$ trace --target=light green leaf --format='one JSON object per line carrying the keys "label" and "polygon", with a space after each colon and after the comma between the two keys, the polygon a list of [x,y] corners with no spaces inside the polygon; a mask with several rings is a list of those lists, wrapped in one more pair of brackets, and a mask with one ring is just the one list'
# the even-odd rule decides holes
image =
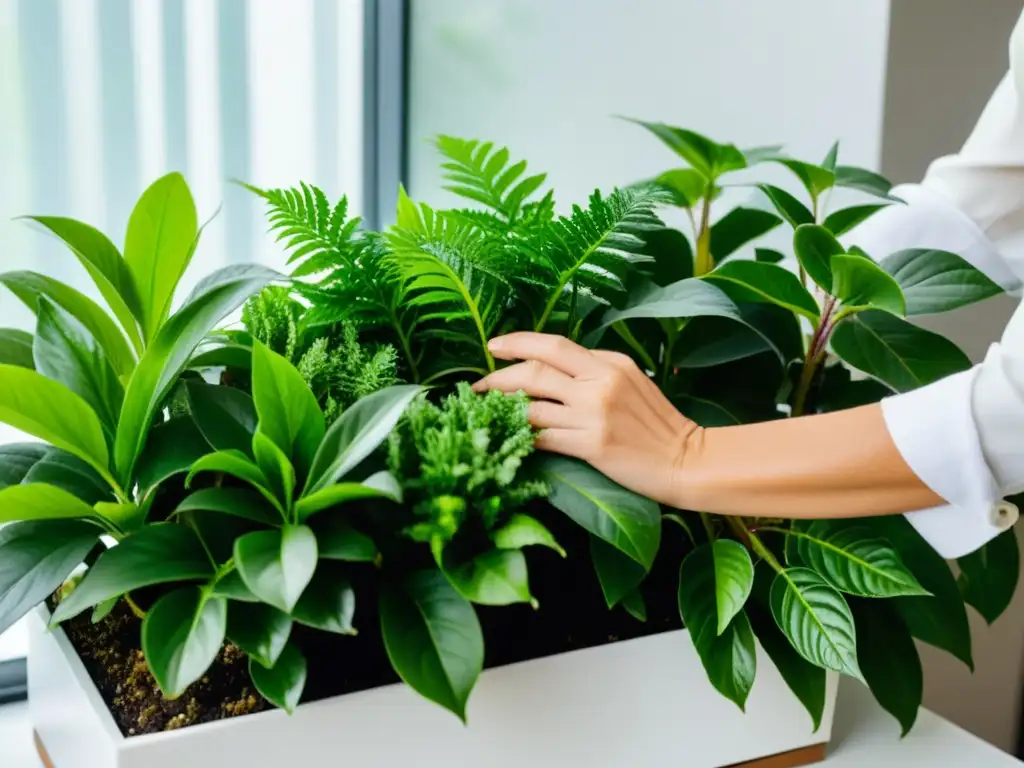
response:
{"label": "light green leaf", "polygon": [[837,140],[832,146],[821,164],[822,167],[826,169],[835,172],[839,148],[839,143]]}
{"label": "light green leaf", "polygon": [[849,207],[835,211],[826,217],[823,223],[824,227],[837,237],[848,232],[882,209],[888,207],[888,204],[869,204]]}
{"label": "light green leaf", "polygon": [[541,460],[541,471],[551,488],[549,502],[592,534],[604,540],[650,570],[659,547],[661,538],[661,518],[658,504],[624,488],[583,462],[562,456],[548,455]]}
{"label": "light green leaf", "polygon": [[268,437],[258,430],[253,437],[253,451],[257,464],[269,483],[269,487],[278,499],[285,510],[290,509],[295,488],[296,480],[294,468],[282,450]]}
{"label": "light green leaf", "polygon": [[[630,118],[626,119],[647,129],[683,159],[706,179],[714,179],[717,175],[716,166],[720,165],[718,159],[721,147],[707,138],[694,132],[660,123],[647,122]],[[742,167],[747,163],[740,153],[739,158]]]}
{"label": "light green leaf", "polygon": [[403,681],[426,698],[448,709],[465,722],[467,701],[483,667],[484,645],[482,630],[471,603],[459,595],[438,570],[414,572],[400,584],[384,583],[380,595],[381,628],[386,649],[392,665]]}
{"label": "light green leaf", "polygon": [[131,274],[138,295],[141,312],[141,323],[146,341],[152,341],[169,314],[175,288],[187,268],[198,232],[198,221],[194,201],[183,177],[177,172],[165,175],[145,190],[135,206],[129,219],[126,236],[124,260]]}
{"label": "light green leaf", "polygon": [[304,495],[309,495],[338,481],[380,446],[396,425],[409,404],[424,388],[417,385],[398,385],[389,387],[362,398],[340,416],[327,432],[313,461]]}
{"label": "light green leaf", "polygon": [[613,608],[636,590],[647,575],[647,570],[637,562],[597,536],[591,535],[589,537],[591,558],[607,607]]}
{"label": "light green leaf", "polygon": [[210,471],[227,473],[248,483],[278,510],[282,516],[286,516],[286,510],[272,490],[270,481],[258,466],[238,451],[220,451],[206,455],[194,462],[185,483],[186,487],[190,486],[193,478],[202,472]]}
{"label": "light green leaf", "polygon": [[448,580],[461,596],[477,604],[502,606],[518,603],[529,603],[538,607],[529,590],[526,558],[520,550],[491,549],[466,560],[455,560],[439,540],[435,540],[432,547],[436,562]]}
{"label": "light green leaf", "polygon": [[69,493],[54,486],[40,483],[5,486],[0,492],[0,524],[23,520],[73,518],[96,518],[93,508]]}
{"label": "light green leaf", "polygon": [[547,547],[559,553],[563,558],[567,556],[565,551],[557,542],[549,531],[539,521],[525,514],[516,514],[511,516],[505,524],[491,534],[492,542],[500,549],[520,549],[527,546],[537,545]]}
{"label": "light green leaf", "polygon": [[809,568],[789,568],[777,575],[771,589],[771,608],[773,616],[798,653],[813,664],[861,679],[861,674],[857,664],[857,651],[856,634],[852,614],[842,595]]}
{"label": "light green leaf", "polygon": [[259,430],[273,441],[294,464],[299,478],[306,478],[325,433],[324,417],[309,386],[296,368],[283,357],[270,350],[258,340],[254,340],[252,376],[253,401],[259,420]]}
{"label": "light green leaf", "polygon": [[150,424],[159,406],[177,378],[196,346],[213,326],[238,307],[247,298],[277,277],[277,273],[257,265],[233,265],[216,271],[199,283],[184,305],[162,326],[141,360],[127,388],[115,443],[115,463],[119,474],[123,479],[131,476]]}
{"label": "light green leaf", "polygon": [[655,184],[666,189],[671,195],[676,205],[687,208],[691,208],[702,200],[707,191],[708,183],[704,175],[691,168],[682,168],[668,171],[661,174],[654,180]]}
{"label": "light green leaf", "polygon": [[288,643],[272,668],[263,667],[256,659],[250,659],[249,670],[250,676],[256,688],[266,700],[292,715],[301,700],[307,677],[307,663],[301,653],[292,645]]}
{"label": "light green leaf", "polygon": [[356,562],[375,562],[380,554],[376,545],[371,537],[354,528],[342,515],[320,515],[310,523],[317,539],[319,557],[323,559]]}
{"label": "light green leaf", "polygon": [[300,499],[296,504],[296,514],[299,522],[304,522],[317,513],[348,502],[369,499],[385,499],[393,501],[393,497],[387,493],[364,483],[345,482],[325,487]]}
{"label": "light green leaf", "polygon": [[766,302],[775,304],[807,317],[813,323],[817,323],[820,311],[816,300],[801,284],[798,277],[787,269],[773,264],[754,261],[732,260],[702,278],[713,283],[718,283],[734,301]]}
{"label": "light green leaf", "polygon": [[141,634],[143,651],[152,673],[165,696],[173,699],[181,695],[190,684],[202,676],[214,661],[224,642],[227,620],[227,603],[224,599],[207,597],[199,587],[185,587],[163,596],[149,609],[143,622]]}
{"label": "light green leaf", "polygon": [[833,170],[790,158],[779,158],[774,161],[789,169],[800,180],[812,199],[816,199],[825,191],[831,188],[836,183],[836,175]]}
{"label": "light green leaf", "polygon": [[797,227],[794,233],[794,251],[799,262],[811,279],[826,292],[830,292],[833,287],[834,279],[831,265],[833,256],[846,253],[844,248],[828,230],[821,226],[806,224]]}
{"label": "light green leaf", "polygon": [[317,542],[313,531],[305,526],[288,525],[279,530],[259,531],[244,535],[235,542],[234,556],[236,567],[247,587],[263,601],[289,614],[313,577],[317,561]]}
{"label": "light green leaf", "polygon": [[190,494],[181,501],[176,509],[176,514],[192,511],[208,511],[221,513],[267,525],[280,525],[283,521],[280,512],[259,493],[246,488],[226,487],[221,486],[201,489]]}
{"label": "light green leaf", "polygon": [[852,367],[870,375],[900,392],[907,391],[970,368],[970,360],[953,342],[886,312],[869,310],[847,318],[836,327],[831,340],[832,350],[839,358]]}
{"label": "light green leaf", "polygon": [[355,592],[346,574],[348,566],[343,563],[321,560],[316,567],[316,571],[292,611],[292,616],[296,621],[319,630],[338,634],[355,635],[356,631],[352,624],[355,608]]}
{"label": "light green leaf", "polygon": [[236,602],[229,602],[227,626],[227,638],[263,667],[272,667],[278,659],[286,646],[292,630],[292,620],[288,615],[271,606],[260,603]]}
{"label": "light green leaf", "polygon": [[902,289],[906,302],[906,315],[916,315],[945,312],[983,300],[1002,293],[1002,288],[957,255],[946,251],[930,249],[909,249],[896,252],[882,260],[880,266],[895,279]]}
{"label": "light green leaf", "polygon": [[632,617],[641,622],[647,622],[647,608],[642,593],[638,587],[625,596],[622,600],[620,604]]}
{"label": "light green leaf", "polygon": [[214,569],[197,535],[188,527],[171,523],[161,523],[144,527],[105,551],[70,595],[59,604],[50,623],[56,625],[106,600],[143,587],[165,583],[207,579],[213,575]]}
{"label": "light green leaf", "polygon": [[185,385],[190,411],[197,426],[208,443],[216,450],[237,450],[251,456],[252,437],[256,430],[257,416],[252,398],[241,390],[231,387],[214,385],[198,380],[190,380]]}
{"label": "light green leaf", "polygon": [[1011,529],[1004,532],[972,553],[958,559],[960,571],[957,583],[965,602],[975,608],[990,625],[1003,614],[1010,604],[1018,584],[1020,568],[1020,554],[1015,530]]}
{"label": "light green leaf", "polygon": [[743,608],[750,594],[753,584],[754,573],[753,564],[745,547],[735,541],[720,539],[710,544],[713,557],[714,578],[718,621],[718,634],[723,634],[732,620]]}
{"label": "light green leaf", "polygon": [[97,543],[100,529],[84,521],[72,520],[29,520],[0,527],[0,635],[33,608],[55,592]]}
{"label": "light green leaf", "polygon": [[119,376],[129,376],[136,365],[135,357],[122,332],[106,312],[87,296],[61,282],[37,273],[28,271],[0,273],[0,281],[34,313],[38,312],[39,298],[45,296],[77,319],[99,343]]}
{"label": "light green leaf", "polygon": [[34,370],[33,347],[33,336],[29,333],[18,329],[0,328],[0,364],[14,365]]}
{"label": "light green leaf", "polygon": [[897,282],[880,267],[873,262],[856,255],[837,254],[832,257],[831,266],[833,273],[833,282],[831,294],[842,302],[844,309],[853,311],[870,308],[887,311],[893,314],[903,316],[906,311],[904,296]]}

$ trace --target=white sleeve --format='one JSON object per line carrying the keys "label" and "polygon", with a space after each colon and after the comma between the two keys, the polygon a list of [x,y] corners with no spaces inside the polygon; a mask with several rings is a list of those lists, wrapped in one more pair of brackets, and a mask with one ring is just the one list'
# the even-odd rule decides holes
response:
{"label": "white sleeve", "polygon": [[[886,398],[881,407],[894,442],[912,470],[948,505],[909,513],[905,516],[939,554],[954,559],[977,549],[1017,522],[1018,511],[1002,497],[1024,490],[1024,308],[1018,308],[999,343],[993,344],[984,361],[967,371],[914,391]],[[892,192],[908,204],[890,206],[845,238],[877,257],[908,247],[932,247],[957,253],[1012,294],[1020,296],[1024,269],[1024,74],[1024,16],[1011,36],[1010,70],[997,88],[960,153],[934,161],[921,184],[900,186]]]}

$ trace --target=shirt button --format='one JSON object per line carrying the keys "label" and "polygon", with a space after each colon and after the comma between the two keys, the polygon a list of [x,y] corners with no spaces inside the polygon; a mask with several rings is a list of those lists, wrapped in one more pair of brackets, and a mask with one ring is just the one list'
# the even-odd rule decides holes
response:
{"label": "shirt button", "polygon": [[1001,529],[1006,529],[1012,526],[1017,522],[1019,515],[1019,509],[1013,504],[1006,501],[1000,501],[995,504],[993,508],[992,519],[993,524]]}

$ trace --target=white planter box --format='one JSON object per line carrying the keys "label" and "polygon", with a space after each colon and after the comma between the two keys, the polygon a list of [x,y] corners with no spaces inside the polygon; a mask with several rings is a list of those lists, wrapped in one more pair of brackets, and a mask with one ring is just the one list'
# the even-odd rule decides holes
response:
{"label": "white planter box", "polygon": [[[454,716],[398,684],[303,705],[291,717],[277,710],[161,733],[124,739],[63,631],[46,632],[47,613],[42,609],[33,615],[29,669],[29,703],[36,734],[55,768],[221,768],[225,765],[266,768],[354,765],[364,768],[576,768],[719,768],[826,743],[831,733],[837,679],[829,676],[827,705],[821,728],[814,734],[810,718],[786,686],[766,655],[759,648],[757,680],[744,713],[711,688],[686,631],[677,631],[488,670],[482,676],[470,700],[467,728]],[[786,766],[807,764],[806,752],[771,765]]]}

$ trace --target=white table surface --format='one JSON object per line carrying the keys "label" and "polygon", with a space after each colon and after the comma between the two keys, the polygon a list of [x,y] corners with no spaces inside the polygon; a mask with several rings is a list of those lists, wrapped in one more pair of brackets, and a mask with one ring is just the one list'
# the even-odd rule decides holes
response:
{"label": "white table surface", "polygon": [[[928,711],[921,711],[916,726],[910,735],[901,740],[896,722],[879,708],[864,687],[857,683],[844,681],[840,689],[830,754],[824,768],[877,768],[881,766],[927,766],[931,768],[1010,768],[1024,764]],[[5,768],[41,768],[34,749],[26,704],[0,706],[0,764]]]}

